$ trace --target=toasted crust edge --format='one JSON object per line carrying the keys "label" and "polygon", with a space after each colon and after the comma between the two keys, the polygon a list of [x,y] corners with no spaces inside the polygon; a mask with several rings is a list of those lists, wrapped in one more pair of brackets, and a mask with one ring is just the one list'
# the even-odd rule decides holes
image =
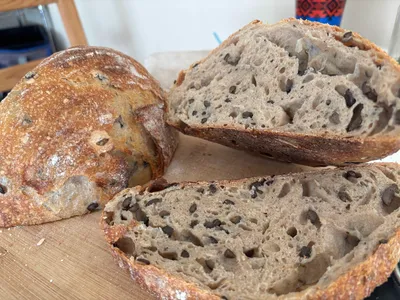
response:
{"label": "toasted crust edge", "polygon": [[[284,161],[314,166],[333,165],[344,165],[348,163],[360,163],[382,158],[400,150],[400,139],[394,136],[372,137],[359,138],[359,137],[346,138],[339,135],[328,134],[323,136],[316,134],[301,134],[290,132],[282,132],[271,130],[259,130],[239,129],[232,126],[213,126],[201,125],[191,126],[169,115],[169,103],[167,100],[167,123],[185,134],[194,136],[231,147],[258,153],[265,152],[274,158]],[[179,74],[175,84],[171,88],[168,95],[184,81],[186,74],[197,65],[203,62],[220,49],[231,43],[237,34],[243,30],[254,25],[264,25],[261,21],[255,20],[250,23],[228,37],[221,45],[214,49],[203,59],[193,64],[186,70],[182,70]],[[400,72],[400,65],[382,49],[357,33],[352,31],[353,36],[360,45],[375,51],[380,61],[387,61]],[[296,20],[302,23],[315,28],[323,29],[328,28],[342,34],[349,31],[339,27],[306,20]],[[272,26],[290,22],[297,19],[289,18],[280,21]],[[228,138],[244,141],[237,145],[227,142]],[[258,140],[246,143],[247,138],[251,140],[251,136],[257,136]],[[283,142],[274,143],[273,148],[269,143],[283,138]],[[290,147],[290,145],[301,143],[304,147]]]}
{"label": "toasted crust edge", "polygon": [[394,137],[355,139],[344,138],[328,136],[323,136],[300,134],[288,132],[252,130],[239,130],[232,126],[190,126],[185,123],[181,122],[179,124],[169,123],[183,133],[211,141],[233,148],[254,152],[271,158],[275,158],[282,161],[291,162],[314,166],[336,165],[340,166],[352,163],[359,163],[366,162],[384,157],[394,153],[400,148],[400,139]]}
{"label": "toasted crust edge", "polygon": [[136,117],[143,126],[148,134],[152,139],[155,145],[158,158],[158,165],[154,166],[154,170],[153,179],[163,175],[172,159],[179,141],[177,132],[165,122],[165,117],[163,108],[158,105],[150,105],[139,109],[136,113]]}
{"label": "toasted crust edge", "polygon": [[[278,296],[271,295],[271,299],[341,299],[363,299],[371,294],[376,287],[386,282],[391,273],[395,268],[400,258],[400,228],[398,228],[393,236],[385,244],[378,244],[372,255],[343,274],[325,288],[320,288],[317,284],[301,292],[294,293]],[[101,227],[114,257],[122,268],[129,270],[132,279],[143,289],[154,295],[160,299],[177,299],[176,296],[177,291],[186,293],[186,299],[220,299],[220,297],[205,290],[197,286],[154,266],[137,264],[134,259],[128,258],[125,253],[113,246],[115,242],[133,228],[141,224],[133,220],[128,226],[121,225],[109,226],[105,220],[107,219],[106,212],[103,211],[101,222]],[[197,182],[185,182],[172,185],[175,187],[180,187],[201,184],[205,184],[205,181]],[[249,178],[244,179],[232,180],[222,180],[217,182],[223,184],[230,184],[241,183]],[[133,189],[136,193],[141,193],[145,192],[151,187],[147,186],[143,187],[139,186]],[[388,166],[400,168],[400,165],[396,163],[376,163],[375,166]],[[309,171],[303,173],[313,173],[316,171]],[[122,195],[123,191],[116,196]],[[166,185],[167,189],[171,185]],[[292,174],[282,175],[289,176]],[[156,191],[163,190],[162,188]]]}

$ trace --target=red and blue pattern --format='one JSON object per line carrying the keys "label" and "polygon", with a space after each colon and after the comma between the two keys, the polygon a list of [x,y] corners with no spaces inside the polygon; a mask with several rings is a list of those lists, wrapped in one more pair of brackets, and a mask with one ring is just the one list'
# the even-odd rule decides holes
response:
{"label": "red and blue pattern", "polygon": [[339,26],[341,21],[346,1],[347,0],[297,0],[296,13],[296,17],[300,19],[306,19],[312,21],[317,21],[322,23],[326,23]]}

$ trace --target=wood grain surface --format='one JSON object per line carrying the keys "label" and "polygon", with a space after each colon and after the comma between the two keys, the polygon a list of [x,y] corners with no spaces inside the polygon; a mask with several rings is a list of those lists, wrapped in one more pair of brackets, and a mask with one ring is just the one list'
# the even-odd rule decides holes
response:
{"label": "wood grain surface", "polygon": [[[30,299],[126,299],[141,300],[153,298],[134,284],[130,278],[129,273],[118,266],[108,249],[99,226],[100,211],[92,214],[52,223],[35,226],[19,227],[8,229],[0,229],[0,299]],[[297,165],[280,163],[191,137],[181,136],[181,142],[174,159],[165,177],[168,181],[230,179],[268,174],[278,174],[299,171],[305,168]]]}

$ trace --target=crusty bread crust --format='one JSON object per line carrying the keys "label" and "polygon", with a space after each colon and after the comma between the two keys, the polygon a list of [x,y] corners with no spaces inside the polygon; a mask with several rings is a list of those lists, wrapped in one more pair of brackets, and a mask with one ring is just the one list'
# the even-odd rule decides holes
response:
{"label": "crusty bread crust", "polygon": [[[346,138],[333,134],[308,134],[270,130],[246,129],[239,129],[234,126],[223,126],[202,124],[191,126],[179,120],[172,115],[168,115],[167,122],[185,134],[191,135],[222,144],[231,147],[254,152],[281,160],[315,166],[322,165],[344,165],[348,163],[361,163],[384,157],[400,150],[400,139],[393,135],[378,135],[364,138],[356,137]],[[384,61],[390,64],[400,73],[400,65],[383,50],[353,31],[351,41],[343,44],[350,46],[356,46],[365,50],[373,50],[376,55],[376,64],[380,65]],[[180,72],[176,81],[168,94],[172,94],[175,88],[180,86],[185,79],[186,73],[212,56],[220,49],[230,44],[241,31],[253,26],[265,26],[261,21],[255,20],[237,32],[233,34],[217,48],[210,52],[208,56],[202,60],[193,64],[189,69]],[[295,20],[306,25],[323,30],[328,29],[337,33],[336,39],[341,40],[346,30],[339,27],[303,20]],[[296,19],[290,18],[270,26],[278,26],[282,23],[290,23]]]}
{"label": "crusty bread crust", "polygon": [[[354,300],[359,299],[363,299],[371,294],[374,288],[386,282],[392,272],[400,259],[400,226],[393,235],[386,243],[378,244],[372,254],[360,263],[355,265],[345,273],[340,276],[333,282],[323,288],[318,285],[314,285],[301,292],[297,292],[279,296],[270,295],[270,299],[341,299],[345,300],[350,299]],[[129,270],[132,278],[142,288],[153,294],[159,299],[220,299],[220,297],[212,294],[196,285],[170,274],[164,270],[151,265],[144,265],[136,262],[133,257],[130,258],[113,244],[120,238],[130,231],[136,226],[140,226],[140,223],[133,219],[128,226],[119,224],[110,226],[107,222],[108,216],[104,210],[101,222],[101,226],[104,232],[106,241],[111,248],[113,255],[121,267]],[[230,180],[220,181],[220,185],[229,185],[240,184],[247,179],[241,179],[239,180]],[[135,187],[133,192],[142,194],[151,191],[151,185],[146,187]],[[174,185],[177,188],[181,187],[202,184],[206,184],[206,182],[185,182]],[[394,163],[376,164],[377,165],[383,165],[399,168],[399,165]],[[122,197],[127,192],[123,191],[114,197]],[[324,173],[326,169],[319,172]]]}
{"label": "crusty bread crust", "polygon": [[50,56],[19,82],[0,105],[0,138],[2,142],[0,149],[0,227],[39,224],[89,212],[102,206],[115,194],[129,185],[129,181],[135,174],[143,182],[161,175],[171,159],[177,143],[174,132],[163,121],[164,93],[158,84],[142,66],[130,57],[111,49],[99,47],[74,47]]}
{"label": "crusty bread crust", "polygon": [[280,132],[269,130],[239,130],[231,126],[189,126],[181,122],[175,125],[182,133],[194,136],[235,148],[255,152],[270,158],[275,158],[282,161],[293,162],[313,166],[336,165],[343,165],[351,163],[356,163],[367,162],[377,158],[387,156],[397,151],[400,147],[400,140],[396,137],[387,137],[358,139],[354,138],[350,139],[338,137],[301,134],[289,132]]}

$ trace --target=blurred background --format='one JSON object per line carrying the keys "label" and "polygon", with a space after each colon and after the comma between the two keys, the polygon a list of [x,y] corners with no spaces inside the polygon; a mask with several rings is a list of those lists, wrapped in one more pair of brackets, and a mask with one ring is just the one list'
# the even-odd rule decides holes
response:
{"label": "blurred background", "polygon": [[[134,57],[141,63],[151,54],[157,52],[213,49],[217,44],[212,32],[216,32],[222,40],[241,27],[255,19],[259,19],[264,22],[273,23],[285,18],[295,16],[296,0],[184,0],[74,0],[89,44],[112,47]],[[384,49],[388,49],[397,11],[400,4],[400,0],[347,0],[341,27],[358,32]],[[70,45],[56,4],[49,4],[43,8],[48,12],[48,24],[54,40],[56,50],[64,49]],[[11,12],[0,13],[0,29],[8,28],[19,25],[15,10]],[[23,9],[26,24],[38,23],[43,24],[41,15],[37,8]]]}
{"label": "blurred background", "polygon": [[[76,4],[89,44],[112,47],[134,57],[141,63],[151,54],[156,52],[212,49],[218,45],[212,33],[216,32],[222,40],[226,38],[232,33],[256,18],[269,23],[274,23],[284,18],[295,16],[296,0],[165,0],[75,0]],[[400,0],[347,0],[341,27],[358,32],[384,49],[388,49],[397,11],[400,4]],[[63,48],[68,45],[66,37],[58,11],[54,4],[49,6],[54,25],[54,30],[57,35],[58,46]]]}

